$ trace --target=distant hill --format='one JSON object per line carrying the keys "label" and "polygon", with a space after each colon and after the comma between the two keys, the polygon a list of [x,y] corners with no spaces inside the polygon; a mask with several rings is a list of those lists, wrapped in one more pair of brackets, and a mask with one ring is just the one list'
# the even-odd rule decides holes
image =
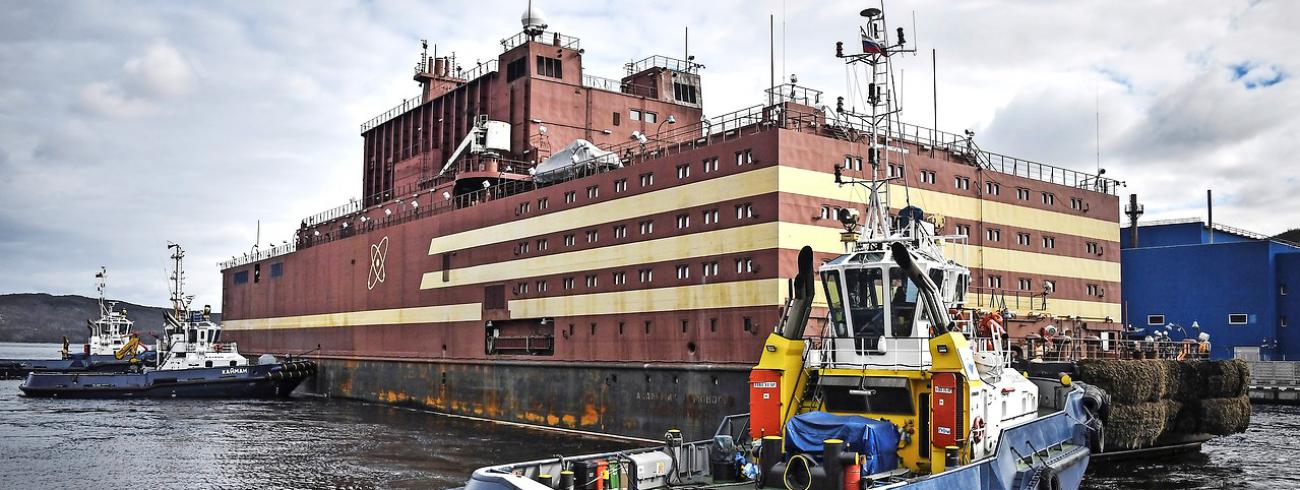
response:
{"label": "distant hill", "polygon": [[[77,295],[57,296],[41,293],[29,294],[0,294],[0,342],[35,342],[58,343],[65,335],[73,345],[85,343],[88,335],[87,320],[99,318],[98,304],[96,299]],[[135,322],[134,329],[143,334],[151,332],[161,334],[164,314],[169,308],[143,306],[119,301],[116,307],[118,311],[125,309],[129,318]],[[220,322],[220,314],[213,314],[213,320]]]}

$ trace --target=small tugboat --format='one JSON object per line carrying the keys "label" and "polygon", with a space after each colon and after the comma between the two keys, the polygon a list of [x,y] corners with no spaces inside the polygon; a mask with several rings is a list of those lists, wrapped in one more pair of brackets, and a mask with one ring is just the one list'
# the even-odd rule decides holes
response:
{"label": "small tugboat", "polygon": [[[254,398],[287,397],[302,380],[315,372],[315,363],[307,360],[290,360],[282,362],[269,355],[263,355],[255,365],[240,354],[235,343],[220,343],[221,327],[210,319],[210,307],[205,306],[202,311],[192,311],[190,307],[193,297],[183,295],[183,249],[177,244],[169,244],[175,267],[171,284],[173,309],[166,317],[165,338],[159,340],[155,367],[136,361],[131,372],[119,373],[68,372],[64,373],[36,372],[30,373],[20,388],[25,395],[32,397],[107,398],[166,398],[189,397],[218,398]],[[128,344],[138,343],[138,337],[132,337]],[[132,355],[135,349],[126,349],[125,355]]]}
{"label": "small tugboat", "polygon": [[[890,106],[888,55],[902,51],[902,34],[888,41],[881,9],[864,9],[863,54],[838,56],[871,65],[871,113],[857,114],[841,109],[840,114],[862,119],[870,167],[860,181],[844,177],[842,167],[835,166],[836,185],[862,185],[868,197],[863,215],[849,208],[838,211],[845,253],[823,264],[815,275],[811,247],[801,249],[791,296],[750,377],[750,413],[726,418],[711,439],[689,442],[678,430],[668,430],[663,446],[567,458],[563,457],[483,468],[474,472],[465,490],[538,489],[772,488],[808,490],[927,489],[1071,490],[1079,488],[1091,454],[1101,443],[1101,412],[1107,409],[1104,391],[1068,379],[1031,379],[1009,367],[1010,357],[995,314],[978,315],[964,304],[971,271],[946,255],[963,247],[966,236],[939,236],[922,210],[909,204],[892,216],[888,208],[889,177],[882,179],[882,170],[902,155],[889,155],[890,121],[898,112]],[[829,321],[820,335],[806,335],[818,277],[825,292]]]}
{"label": "small tugboat", "polygon": [[96,274],[100,315],[97,320],[87,320],[89,335],[83,352],[75,353],[70,351],[68,341],[65,336],[60,359],[32,360],[28,359],[12,360],[0,360],[0,378],[22,378],[32,372],[125,372],[132,368],[133,362],[148,362],[154,360],[156,353],[133,339],[135,335],[132,331],[133,321],[127,318],[127,311],[116,309],[116,303],[105,298],[107,270],[101,266],[101,271]]}

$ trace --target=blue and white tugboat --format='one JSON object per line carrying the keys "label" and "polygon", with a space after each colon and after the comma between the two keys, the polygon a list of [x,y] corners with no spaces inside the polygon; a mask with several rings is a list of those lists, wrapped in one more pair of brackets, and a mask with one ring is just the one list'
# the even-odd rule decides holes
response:
{"label": "blue and white tugboat", "polygon": [[156,353],[135,340],[135,334],[132,330],[133,322],[128,318],[125,310],[116,310],[116,303],[105,298],[107,270],[101,266],[101,271],[96,274],[100,315],[96,320],[87,320],[89,336],[82,352],[71,352],[65,336],[59,359],[34,359],[0,360],[0,378],[21,378],[32,372],[127,372],[136,363],[154,361]]}
{"label": "blue and white tugboat", "polygon": [[[889,55],[904,51],[902,33],[890,40],[881,8],[863,10],[867,25],[861,30],[863,53],[837,55],[850,63],[867,63],[872,74],[867,114],[840,109],[840,116],[862,120],[858,128],[870,165],[862,179],[848,179],[836,165],[836,185],[862,185],[867,197],[864,214],[848,209],[839,211],[845,253],[823,264],[815,275],[812,248],[803,247],[791,296],[750,377],[750,413],[726,418],[712,438],[692,442],[676,430],[668,430],[663,446],[567,458],[563,457],[483,468],[473,472],[466,490],[555,489],[758,488],[811,490],[920,489],[1070,490],[1079,488],[1091,454],[1101,442],[1100,412],[1107,408],[1105,392],[1067,379],[1031,379],[1011,368],[997,316],[971,310],[964,305],[970,270],[947,255],[963,248],[966,236],[940,236],[922,210],[905,203],[896,215],[889,211],[888,191],[896,178],[883,178],[882,169],[903,163],[904,153],[890,151],[890,126],[898,111],[890,107]],[[818,277],[826,297],[828,320],[820,336],[805,335]]]}
{"label": "blue and white tugboat", "polygon": [[184,277],[182,263],[184,252],[178,244],[169,244],[175,268],[172,278],[172,311],[166,316],[165,335],[158,341],[156,366],[135,363],[136,368],[124,373],[48,372],[31,372],[20,387],[25,395],[32,397],[106,398],[165,398],[188,397],[223,398],[257,398],[286,397],[307,377],[315,372],[315,362],[304,360],[282,362],[266,354],[255,364],[239,354],[236,343],[220,343],[221,326],[210,320],[210,308],[206,306],[201,312],[189,309],[193,298],[183,294]]}

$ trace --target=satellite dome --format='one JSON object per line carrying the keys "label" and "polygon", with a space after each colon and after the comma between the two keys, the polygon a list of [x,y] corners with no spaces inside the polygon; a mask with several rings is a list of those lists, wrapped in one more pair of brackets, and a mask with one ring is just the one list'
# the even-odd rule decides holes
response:
{"label": "satellite dome", "polygon": [[548,27],[544,19],[544,15],[540,8],[532,6],[530,1],[529,7],[525,9],[520,18],[524,31],[530,34],[540,34]]}

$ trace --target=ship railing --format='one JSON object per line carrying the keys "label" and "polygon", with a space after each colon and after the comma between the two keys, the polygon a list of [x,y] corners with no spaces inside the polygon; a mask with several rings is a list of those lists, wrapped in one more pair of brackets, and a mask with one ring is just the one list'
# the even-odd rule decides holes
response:
{"label": "ship railing", "polygon": [[638,84],[591,75],[583,75],[582,86],[612,92],[653,98],[658,96],[657,91],[657,87]]}
{"label": "ship railing", "polygon": [[458,66],[454,77],[462,79],[461,83],[467,83],[482,77],[490,73],[499,72],[499,62],[496,58],[487,61],[478,63],[474,68],[462,72]]}
{"label": "ship railing", "polygon": [[624,66],[626,75],[630,76],[644,71],[656,67],[687,73],[695,72],[701,65],[689,60],[683,60],[661,55],[652,55],[641,60],[627,63]]}
{"label": "ship railing", "polygon": [[419,106],[423,103],[423,95],[419,95],[405,100],[396,106],[367,121],[360,126],[360,132],[364,133],[406,112]]}
{"label": "ship railing", "polygon": [[224,270],[283,255],[293,252],[297,249],[297,245],[296,241],[291,241],[283,244],[263,249],[256,249],[252,252],[243,254],[242,256],[233,257],[229,260],[218,263],[219,270]]}
{"label": "ship railing", "polygon": [[1287,386],[1300,386],[1300,362],[1294,361],[1257,361],[1249,361],[1251,385],[1276,387]]}
{"label": "ship railing", "polygon": [[[364,208],[347,213],[354,205],[348,204],[314,215],[317,225],[304,223],[296,238],[297,248],[302,249],[315,245],[372,231],[454,209],[464,208],[530,191],[541,187],[554,185],[606,172],[612,169],[601,156],[565,168],[538,175],[531,179],[505,179],[489,187],[446,197],[427,191],[440,182],[432,180],[413,184],[367,196],[360,201]],[[624,165],[635,165],[644,161],[689,151],[777,128],[784,123],[788,127],[811,124],[811,118],[779,118],[779,113],[761,105],[755,105],[693,124],[647,135],[647,144],[631,141],[602,148],[618,155]],[[501,159],[513,167],[514,173],[525,173],[532,164]],[[751,159],[742,163],[757,163]],[[361,214],[367,219],[357,220]],[[750,158],[741,154],[737,158]]]}
{"label": "ship railing", "polygon": [[778,123],[762,105],[756,105],[692,124],[646,135],[647,142],[630,141],[606,146],[601,148],[619,155],[625,164],[634,164],[642,161],[694,150],[706,146],[775,128]]}
{"label": "ship railing", "polygon": [[[1300,247],[1300,243],[1295,242],[1259,233],[1252,231],[1217,223],[1213,223],[1210,227],[1214,230],[1236,235],[1255,240],[1266,240],[1273,241],[1292,246]],[[1184,224],[1201,223],[1203,227],[1206,226],[1203,218],[1188,217],[1186,218],[1177,218],[1157,220],[1152,220],[1139,224],[1139,227]]]}
{"label": "ship railing", "polygon": [[364,208],[363,203],[357,200],[352,200],[347,203],[310,216],[303,220],[303,225],[309,227],[321,224],[346,216],[356,213]]}
{"label": "ship railing", "polygon": [[[982,150],[973,142],[973,135],[961,135],[896,121],[889,126],[889,138],[915,144],[920,151],[934,151],[941,150],[966,160],[969,164],[982,167],[994,172],[1117,196],[1120,182],[1110,178]],[[843,139],[855,140],[866,136],[870,129],[864,122],[846,118],[835,118],[832,111],[827,110],[825,123],[827,135]],[[798,112],[791,110],[788,114]]]}
{"label": "ship railing", "polygon": [[[1052,336],[1033,334],[1021,337],[1007,337],[1006,348],[1010,358],[1020,360],[1039,360],[1047,362],[1072,362],[1084,359],[1143,359],[1192,360],[1209,358],[1208,343],[1204,345],[1195,339],[1162,339],[1102,338],[1091,333],[1081,338],[1063,334]],[[1107,332],[1107,337],[1113,336],[1115,332]]]}
{"label": "ship railing", "polygon": [[545,334],[531,335],[501,336],[490,337],[488,351],[493,354],[541,354],[553,352],[555,340],[553,335]]}
{"label": "ship railing", "polygon": [[1000,310],[1027,311],[1047,311],[1049,294],[1041,292],[1036,293],[1030,291],[1008,290],[1000,288],[972,287],[966,299],[966,305],[982,308],[990,308]]}
{"label": "ship railing", "polygon": [[531,34],[521,31],[500,41],[503,48],[503,52],[511,50],[528,42],[537,42],[567,49],[577,50],[581,48],[581,42],[579,38],[562,34],[558,32],[548,31],[544,31],[539,34]]}
{"label": "ship railing", "polygon": [[[359,132],[363,134],[425,103],[422,94],[403,100],[400,104],[361,124]],[[457,78],[462,85],[491,73],[499,71],[499,60],[494,59],[479,63],[473,68],[463,72],[459,66],[454,68],[454,75],[449,78]]]}
{"label": "ship railing", "polygon": [[[910,370],[928,369],[932,366],[928,346],[928,339],[921,337],[900,338],[868,336],[845,337],[831,336],[804,336],[810,348],[807,363],[810,367],[837,369],[865,369]],[[883,349],[882,344],[888,344]]]}

